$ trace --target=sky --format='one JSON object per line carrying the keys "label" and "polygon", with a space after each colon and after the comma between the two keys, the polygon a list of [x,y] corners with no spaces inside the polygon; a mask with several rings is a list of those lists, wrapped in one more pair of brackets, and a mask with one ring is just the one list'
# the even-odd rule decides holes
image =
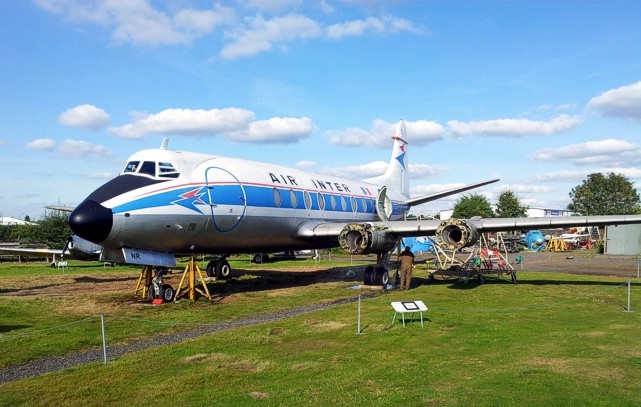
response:
{"label": "sky", "polygon": [[[412,197],[494,178],[501,181],[469,193],[483,193],[492,204],[503,190],[512,190],[524,205],[534,208],[563,209],[570,203],[569,192],[593,172],[613,172],[625,175],[639,189],[641,180],[641,1],[517,1],[489,2],[313,0],[252,1],[130,0],[0,0],[0,216],[37,219],[45,215],[45,205],[75,206],[98,187],[118,174],[131,154],[139,150],[159,147],[163,137],[169,137],[169,148],[269,162],[322,173],[362,179],[381,174],[389,162],[395,125],[402,118],[407,126]],[[459,195],[420,206],[421,213],[452,209]]]}

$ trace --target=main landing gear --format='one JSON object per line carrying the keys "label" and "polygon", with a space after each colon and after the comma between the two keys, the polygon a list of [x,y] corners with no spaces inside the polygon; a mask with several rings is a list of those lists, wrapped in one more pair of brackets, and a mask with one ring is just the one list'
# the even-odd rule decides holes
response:
{"label": "main landing gear", "polygon": [[206,271],[206,275],[209,277],[215,277],[221,279],[229,279],[231,275],[231,267],[227,260],[225,255],[219,258],[212,260],[207,264]]}
{"label": "main landing gear", "polygon": [[377,253],[377,262],[376,266],[369,265],[365,267],[363,275],[363,283],[366,285],[371,285],[387,287],[389,280],[389,273],[386,265],[389,259],[389,252],[383,253]]}

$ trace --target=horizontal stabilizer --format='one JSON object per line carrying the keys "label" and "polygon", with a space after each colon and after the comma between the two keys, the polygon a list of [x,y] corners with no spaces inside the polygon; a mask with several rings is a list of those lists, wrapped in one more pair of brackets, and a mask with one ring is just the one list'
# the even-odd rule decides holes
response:
{"label": "horizontal stabilizer", "polygon": [[410,207],[435,200],[462,192],[472,189],[487,185],[499,181],[499,179],[490,180],[481,182],[447,190],[432,194],[408,200],[406,202]]}

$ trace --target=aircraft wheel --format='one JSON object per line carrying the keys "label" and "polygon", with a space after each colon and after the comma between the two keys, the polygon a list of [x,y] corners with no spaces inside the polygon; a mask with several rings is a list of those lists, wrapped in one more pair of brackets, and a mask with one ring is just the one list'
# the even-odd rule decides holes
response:
{"label": "aircraft wheel", "polygon": [[221,260],[217,262],[214,273],[216,277],[222,279],[226,279],[230,278],[231,272],[231,268],[229,263],[225,260]]}
{"label": "aircraft wheel", "polygon": [[149,300],[153,300],[155,297],[154,285],[152,284],[148,286],[148,289],[147,296]]}
{"label": "aircraft wheel", "polygon": [[377,268],[375,274],[372,278],[373,282],[372,280],[373,285],[382,285],[386,287],[389,281],[389,274],[386,268],[385,268],[381,266]]}
{"label": "aircraft wheel", "polygon": [[363,281],[365,285],[373,285],[373,281],[372,280],[375,275],[375,267],[370,265],[365,267],[363,277]]}
{"label": "aircraft wheel", "polygon": [[206,269],[206,273],[207,277],[214,277],[215,270],[217,263],[217,261],[215,260],[211,260],[207,265]]}
{"label": "aircraft wheel", "polygon": [[162,286],[162,291],[161,295],[163,300],[166,302],[170,302],[172,301],[175,294],[175,292],[172,286],[167,284]]}
{"label": "aircraft wheel", "polygon": [[56,268],[56,262],[54,261],[52,262],[51,263],[51,268]]}
{"label": "aircraft wheel", "polygon": [[266,258],[267,256],[262,253],[254,253],[252,257],[252,262],[258,264],[262,264]]}

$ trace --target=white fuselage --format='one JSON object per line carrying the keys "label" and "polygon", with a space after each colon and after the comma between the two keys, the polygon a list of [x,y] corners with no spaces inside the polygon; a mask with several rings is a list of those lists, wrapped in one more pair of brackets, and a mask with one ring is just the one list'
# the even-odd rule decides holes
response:
{"label": "white fuselage", "polygon": [[363,222],[379,220],[377,205],[391,219],[402,218],[407,208],[402,195],[388,190],[384,196],[379,197],[380,186],[346,178],[302,171],[281,166],[232,158],[159,149],[141,151],[131,156],[126,167],[119,176],[94,192],[87,198],[112,212],[112,225],[103,234],[97,233],[92,240],[112,250],[126,247],[172,253],[205,253],[224,254],[322,248],[337,246],[336,239],[304,239],[298,232],[306,225],[337,222]]}

